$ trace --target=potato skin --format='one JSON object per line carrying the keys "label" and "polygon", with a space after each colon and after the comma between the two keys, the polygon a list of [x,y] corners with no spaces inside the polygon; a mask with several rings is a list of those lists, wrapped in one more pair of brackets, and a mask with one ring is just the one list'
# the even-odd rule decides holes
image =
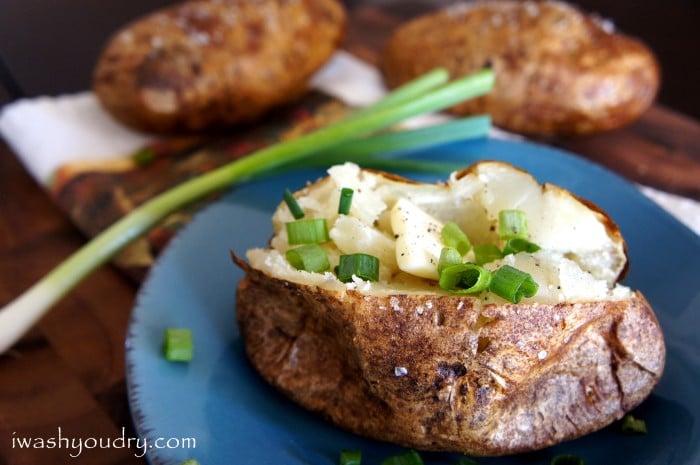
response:
{"label": "potato skin", "polygon": [[382,60],[383,73],[389,86],[395,87],[422,73],[439,66],[445,67],[455,76],[469,74],[490,65],[496,76],[495,87],[489,95],[455,106],[453,112],[459,114],[490,113],[496,125],[515,132],[536,135],[568,134],[573,135],[593,133],[618,128],[635,120],[652,104],[659,88],[660,70],[653,53],[641,42],[621,34],[608,32],[598,19],[562,2],[548,2],[498,0],[489,2],[460,3],[418,18],[398,28],[388,42]]}
{"label": "potato skin", "polygon": [[454,451],[483,456],[503,455],[538,449],[587,434],[617,420],[647,397],[664,371],[665,347],[661,329],[647,301],[638,293],[624,301],[553,305],[486,305],[481,307],[478,299],[447,295],[414,295],[378,296],[349,291],[343,295],[272,278],[234,256],[234,261],[246,271],[247,277],[239,284],[237,296],[237,319],[249,358],[264,379],[307,409],[320,413],[339,426],[361,435],[420,449]]}
{"label": "potato skin", "polygon": [[114,35],[100,55],[93,77],[93,89],[103,106],[120,121],[137,129],[154,132],[199,131],[218,128],[254,119],[270,108],[297,99],[307,90],[307,80],[336,50],[342,38],[346,19],[342,5],[335,0],[302,0],[293,2],[281,0],[196,0],[180,3],[160,10],[130,24]]}

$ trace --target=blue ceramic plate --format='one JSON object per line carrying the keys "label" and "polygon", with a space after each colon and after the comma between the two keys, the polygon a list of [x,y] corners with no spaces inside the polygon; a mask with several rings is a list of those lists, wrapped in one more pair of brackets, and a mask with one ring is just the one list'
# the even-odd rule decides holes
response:
{"label": "blue ceramic plate", "polygon": [[[196,458],[203,465],[237,464],[274,465],[335,465],[340,449],[362,449],[366,465],[380,464],[383,458],[401,451],[397,446],[356,437],[297,407],[260,380],[247,361],[234,318],[235,287],[243,275],[228,257],[231,248],[241,255],[249,248],[264,245],[271,233],[270,217],[285,187],[295,189],[324,174],[320,171],[303,171],[238,187],[201,213],[168,247],[142,287],[133,314],[127,338],[127,355],[129,399],[138,434],[149,441],[147,456],[152,464],[177,464],[187,458]],[[619,225],[629,246],[631,269],[625,284],[643,291],[657,313],[667,339],[668,357],[664,377],[652,396],[636,411],[649,425],[649,436],[623,436],[614,426],[574,441],[528,455],[478,460],[480,464],[548,464],[552,456],[564,453],[579,454],[590,464],[661,465],[698,465],[700,456],[700,238],[638,192],[634,186],[602,168],[570,154],[529,143],[485,140],[450,145],[417,154],[421,157],[470,164],[481,159],[502,159],[531,172],[540,180],[559,184],[603,207]],[[194,331],[195,359],[189,364],[168,363],[161,355],[161,337],[166,327],[186,327]],[[459,455],[424,453],[426,465],[454,464]],[[433,182],[436,176],[419,175],[414,178]]]}

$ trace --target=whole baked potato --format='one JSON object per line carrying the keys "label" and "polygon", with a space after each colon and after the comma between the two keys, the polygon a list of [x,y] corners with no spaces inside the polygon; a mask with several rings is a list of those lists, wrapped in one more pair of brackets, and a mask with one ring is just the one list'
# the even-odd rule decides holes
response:
{"label": "whole baked potato", "polygon": [[[610,424],[643,401],[656,385],[664,368],[665,348],[661,327],[643,294],[616,283],[627,267],[625,243],[613,221],[594,206],[553,185],[540,185],[529,174],[502,162],[482,162],[452,175],[446,184],[423,184],[348,164],[332,167],[328,176],[294,194],[306,218],[326,219],[329,240],[321,245],[330,263],[326,271],[310,272],[287,260],[290,239],[286,224],[295,221],[288,207],[282,202],[273,217],[274,235],[267,248],[249,250],[246,260],[233,258],[247,273],[237,292],[237,318],[251,363],[268,382],[305,407],[358,434],[420,449],[458,451],[475,455],[501,455],[538,449],[588,433]],[[530,296],[508,301],[490,287],[473,295],[442,287],[437,280],[445,225],[454,221],[474,245],[462,255],[465,262],[474,262],[479,244],[503,245],[499,221],[501,211],[520,211],[527,219],[527,238],[541,249],[509,253],[482,265],[494,275],[507,265],[529,275],[539,287]],[[332,271],[342,256],[358,253],[374,256],[380,261],[377,279],[354,276],[345,283]],[[355,190],[348,214],[336,212],[342,187]]]}
{"label": "whole baked potato", "polygon": [[446,67],[454,76],[470,74],[483,67],[492,66],[496,77],[495,87],[489,95],[453,107],[452,112],[459,114],[489,113],[498,126],[515,132],[539,135],[562,134],[585,134],[614,129],[634,121],[652,104],[659,88],[660,72],[654,53],[640,41],[614,31],[612,23],[587,14],[564,2],[538,1],[494,0],[456,3],[441,10],[415,19],[399,27],[388,41],[382,59],[382,69],[388,85],[393,88],[435,67]]}
{"label": "whole baked potato", "polygon": [[303,0],[295,1],[273,0],[192,0],[179,3],[155,12],[128,25],[114,35],[101,53],[94,72],[93,89],[103,106],[120,121],[137,129],[154,132],[197,131],[214,129],[254,119],[272,107],[295,100],[307,91],[308,78],[324,64],[340,44],[346,19],[343,7],[337,0]]}

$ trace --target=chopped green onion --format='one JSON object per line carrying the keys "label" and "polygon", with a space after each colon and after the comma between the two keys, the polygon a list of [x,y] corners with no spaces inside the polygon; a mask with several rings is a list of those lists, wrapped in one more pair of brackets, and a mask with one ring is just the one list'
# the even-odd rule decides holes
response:
{"label": "chopped green onion", "polygon": [[485,269],[473,263],[465,263],[448,266],[440,272],[439,283],[440,287],[451,292],[462,294],[472,294],[480,292],[488,288],[491,277],[491,273]]}
{"label": "chopped green onion", "polygon": [[354,191],[350,188],[342,188],[341,190],[338,209],[338,214],[342,214],[346,215],[349,213],[351,206]]}
{"label": "chopped green onion", "polygon": [[503,256],[511,254],[516,254],[522,252],[533,253],[541,249],[541,247],[525,239],[519,238],[514,238],[508,240],[504,246],[502,254]]}
{"label": "chopped green onion", "polygon": [[499,237],[506,240],[516,238],[528,239],[528,231],[526,217],[525,213],[520,210],[503,210],[499,212]]}
{"label": "chopped green onion", "polygon": [[336,275],[341,282],[351,282],[354,275],[361,279],[369,281],[377,281],[379,277],[379,267],[380,263],[378,259],[374,256],[362,253],[354,253],[356,254],[340,255],[339,264],[336,268]]}
{"label": "chopped green onion", "polygon": [[285,255],[286,259],[292,266],[298,270],[320,273],[328,270],[330,266],[326,251],[319,244],[305,244],[287,251]]}
{"label": "chopped green onion", "polygon": [[339,458],[339,465],[361,465],[362,456],[362,452],[359,450],[341,450]]}
{"label": "chopped green onion", "polygon": [[443,271],[446,267],[462,263],[462,256],[457,249],[450,247],[444,247],[441,251],[437,269],[439,275],[441,275]]}
{"label": "chopped green onion", "polygon": [[458,461],[456,465],[478,465],[478,462],[468,457],[461,457]]}
{"label": "chopped green onion", "polygon": [[156,158],[156,154],[153,148],[147,146],[138,150],[131,154],[131,158],[137,166],[142,167],[150,165]]}
{"label": "chopped green onion", "polygon": [[326,220],[323,218],[314,218],[310,219],[303,219],[285,223],[288,237],[288,243],[291,245],[306,244],[314,244],[323,243],[330,240]]}
{"label": "chopped green onion", "polygon": [[630,414],[626,414],[623,418],[621,422],[621,430],[623,433],[634,434],[647,434],[648,430],[647,429],[646,422],[642,419],[638,419]]}
{"label": "chopped green onion", "polygon": [[523,297],[531,297],[535,295],[539,287],[537,283],[532,279],[531,275],[508,265],[504,265],[493,273],[491,281],[489,285],[489,290],[495,294],[513,303],[519,303]]}
{"label": "chopped green onion", "polygon": [[442,240],[447,247],[456,248],[461,255],[465,255],[471,247],[471,243],[466,235],[456,223],[452,222],[448,222],[443,227],[441,233]]}
{"label": "chopped green onion", "polygon": [[569,454],[561,454],[563,455],[558,455],[552,458],[550,465],[584,465],[584,460],[580,457],[575,455]]}
{"label": "chopped green onion", "polygon": [[381,465],[425,465],[420,455],[415,450],[411,450],[400,454],[389,457],[383,461]]}
{"label": "chopped green onion", "polygon": [[289,189],[285,189],[283,196],[285,202],[294,218],[298,220],[304,217],[304,213],[293,194]]}
{"label": "chopped green onion", "polygon": [[504,258],[500,249],[494,244],[478,244],[474,246],[474,250],[475,262],[480,265]]}
{"label": "chopped green onion", "polygon": [[[302,160],[390,126],[414,116],[441,110],[474,97],[483,95],[492,90],[495,78],[493,70],[485,69],[474,74],[466,76],[420,94],[413,87],[411,99],[402,94],[398,104],[394,95],[405,90],[411,83],[395,90],[384,99],[357,114],[298,137],[273,144],[211,171],[193,178],[154,197],[135,209],[93,238],[76,252],[57,266],[27,290],[0,310],[0,353],[5,352],[56,303],[88,275],[169,215],[199,199],[237,183],[254,179],[300,164]],[[442,77],[430,85],[433,86],[442,81]]]}
{"label": "chopped green onion", "polygon": [[193,357],[193,340],[191,330],[184,328],[169,328],[164,331],[163,347],[165,358],[170,361],[190,361]]}
{"label": "chopped green onion", "polygon": [[198,461],[194,459],[188,459],[186,460],[179,465],[200,465]]}

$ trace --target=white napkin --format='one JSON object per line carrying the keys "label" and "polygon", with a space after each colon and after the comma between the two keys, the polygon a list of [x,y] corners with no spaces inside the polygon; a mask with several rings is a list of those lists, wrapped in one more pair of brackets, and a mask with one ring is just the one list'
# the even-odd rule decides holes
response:
{"label": "white napkin", "polygon": [[[104,111],[93,94],[87,91],[77,94],[19,100],[3,107],[0,113],[0,134],[19,157],[27,169],[38,182],[47,185],[56,168],[69,161],[124,157],[158,137],[154,135],[137,132],[120,124]],[[344,51],[340,51],[312,78],[312,87],[340,99],[351,105],[363,106],[378,100],[386,91],[378,70]],[[656,202],[700,235],[700,203],[688,198],[682,197],[640,185],[641,192]],[[442,116],[412,119],[411,126],[426,124],[446,117]],[[520,138],[518,136],[494,129],[490,136],[500,138]]]}

